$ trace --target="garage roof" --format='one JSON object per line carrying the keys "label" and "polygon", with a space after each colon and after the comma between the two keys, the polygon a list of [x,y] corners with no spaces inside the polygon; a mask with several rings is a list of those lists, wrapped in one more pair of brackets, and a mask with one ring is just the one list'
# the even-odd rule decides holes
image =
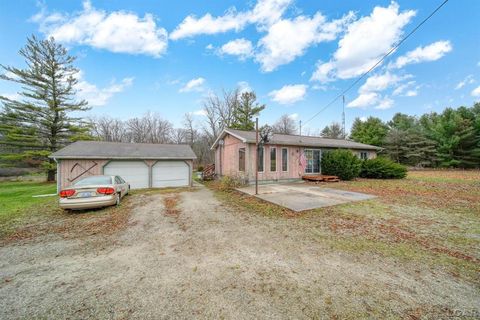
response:
{"label": "garage roof", "polygon": [[[364,150],[381,150],[382,148],[375,146],[360,143],[344,139],[334,139],[310,136],[291,135],[281,134],[273,134],[268,144],[297,146],[310,147],[338,148],[342,148]],[[229,129],[224,129],[212,146],[213,150],[218,144],[219,140],[224,138],[226,134],[230,134],[245,143],[255,143],[256,139],[256,131],[246,131],[233,129],[227,128]]]}
{"label": "garage roof", "polygon": [[77,141],[51,154],[49,158],[62,159],[197,159],[194,153],[189,145],[179,144],[159,144],[137,143],[122,143],[114,142],[92,141]]}

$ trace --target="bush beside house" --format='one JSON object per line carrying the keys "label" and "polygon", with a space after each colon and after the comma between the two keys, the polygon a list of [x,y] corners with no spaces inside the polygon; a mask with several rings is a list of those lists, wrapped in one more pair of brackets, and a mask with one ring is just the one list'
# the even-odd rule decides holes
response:
{"label": "bush beside house", "polygon": [[338,177],[343,180],[351,180],[359,176],[362,165],[362,161],[349,150],[342,150],[338,150],[325,152],[322,153],[322,158],[321,165],[322,173],[326,175],[334,175]]}
{"label": "bush beside house", "polygon": [[403,178],[407,175],[407,171],[406,167],[400,164],[396,163],[389,159],[381,157],[376,157],[378,158],[372,159],[364,160],[362,164],[361,169],[360,176],[364,178],[385,179],[399,179]]}

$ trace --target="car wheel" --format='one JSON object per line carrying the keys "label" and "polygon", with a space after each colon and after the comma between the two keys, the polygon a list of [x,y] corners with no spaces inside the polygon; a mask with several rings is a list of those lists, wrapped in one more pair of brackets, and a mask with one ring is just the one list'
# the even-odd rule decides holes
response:
{"label": "car wheel", "polygon": [[116,206],[119,206],[121,201],[121,198],[119,193],[117,193],[116,196],[116,203],[115,201]]}

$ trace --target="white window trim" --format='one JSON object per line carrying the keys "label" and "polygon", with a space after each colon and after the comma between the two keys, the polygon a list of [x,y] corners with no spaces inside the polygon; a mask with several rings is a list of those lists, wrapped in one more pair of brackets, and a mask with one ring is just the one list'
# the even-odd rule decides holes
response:
{"label": "white window trim", "polygon": [[[311,172],[308,173],[306,172],[308,164],[308,160],[306,158],[307,162],[307,166],[305,166],[304,173],[305,174],[321,174],[322,170],[321,169],[322,149],[320,148],[304,148],[304,155],[307,150],[312,150],[312,152],[316,150],[318,150],[320,154],[319,155],[320,161],[319,168],[319,172]],[[312,171],[313,171],[313,167],[312,166]],[[312,155],[313,157],[313,152]]]}
{"label": "white window trim", "polygon": [[[262,171],[258,170],[258,173],[264,173],[265,171],[265,148],[263,145],[261,148],[263,152],[262,151],[263,157],[263,162],[262,169],[263,169]],[[254,165],[257,165],[258,168],[258,160],[257,163]],[[258,154],[257,155],[258,157]]]}
{"label": "white window trim", "polygon": [[[238,157],[238,162],[237,160],[238,170],[240,172],[245,172],[246,170],[247,163],[246,162],[246,148],[244,147],[240,147],[239,146],[237,155]],[[244,171],[240,170],[240,153],[243,148],[244,158]]]}
{"label": "white window trim", "polygon": [[[284,172],[288,172],[289,170],[289,152],[288,148],[282,147],[281,150],[281,171]],[[286,170],[283,170],[283,150],[287,150],[286,155],[286,160],[287,158],[286,164],[287,162]]]}
{"label": "white window trim", "polygon": [[[278,161],[277,147],[269,147],[269,161],[270,167],[269,165],[270,172],[276,172],[278,171]],[[271,155],[272,149],[275,149],[275,170],[273,171],[271,169]]]}

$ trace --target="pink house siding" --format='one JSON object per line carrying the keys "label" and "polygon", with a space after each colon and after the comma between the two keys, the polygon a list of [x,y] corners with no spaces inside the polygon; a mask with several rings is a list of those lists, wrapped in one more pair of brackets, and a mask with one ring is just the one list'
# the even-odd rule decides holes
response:
{"label": "pink house siding", "polygon": [[[222,176],[224,175],[244,178],[251,182],[255,180],[255,149],[256,147],[254,143],[245,143],[230,134],[226,134],[223,139],[223,145],[218,145],[215,150],[215,168],[217,175]],[[320,149],[324,151],[335,149],[280,145],[264,145],[264,170],[258,172],[259,180],[276,181],[285,180],[300,179],[305,174],[303,169],[300,165],[300,157],[305,149]],[[245,172],[239,171],[239,150],[245,147]],[[371,150],[350,150],[355,154],[360,157],[361,152],[366,152],[369,159],[376,158],[376,152]],[[287,171],[282,171],[282,149],[288,149]],[[276,148],[276,170],[271,171],[271,163],[270,152],[272,148]]]}
{"label": "pink house siding", "polygon": [[[218,175],[242,175],[243,173],[239,172],[239,148],[246,148],[246,144],[237,138],[230,135],[225,135],[224,142],[223,146],[219,146],[215,151],[215,156],[216,164],[215,170]],[[248,161],[250,155],[246,154],[246,168]]]}
{"label": "pink house siding", "polygon": [[[264,145],[264,168],[263,172],[259,172],[259,180],[276,180],[297,179],[301,178],[303,171],[299,164],[300,152],[303,148],[295,146],[275,145]],[[250,143],[249,150],[252,155],[252,160],[249,166],[249,171],[248,179],[253,180],[255,176],[255,164],[254,157],[256,145]],[[270,152],[271,148],[276,148],[276,158],[277,166],[276,171],[270,171],[271,167]],[[282,154],[281,149],[285,147],[288,151],[287,171],[282,171]]]}

